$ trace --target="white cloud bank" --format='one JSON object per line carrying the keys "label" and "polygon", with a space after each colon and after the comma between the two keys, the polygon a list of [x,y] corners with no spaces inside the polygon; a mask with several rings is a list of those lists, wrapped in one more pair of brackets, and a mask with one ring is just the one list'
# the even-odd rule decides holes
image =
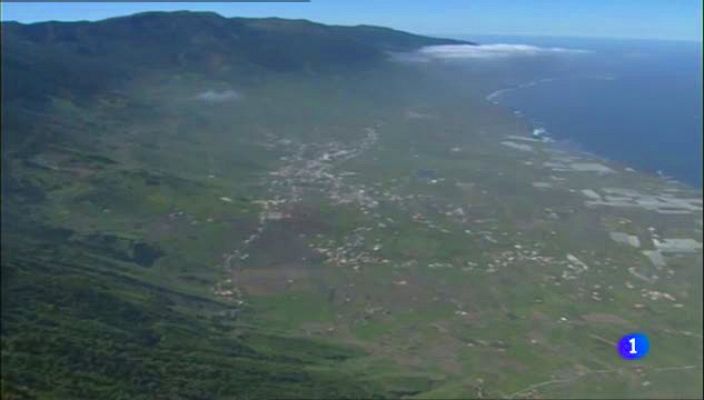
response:
{"label": "white cloud bank", "polygon": [[197,95],[196,99],[203,101],[212,102],[222,102],[234,100],[238,100],[242,97],[239,93],[233,90],[216,91],[212,90],[208,90]]}
{"label": "white cloud bank", "polygon": [[562,48],[556,47],[540,47],[531,45],[519,44],[488,44],[486,45],[441,45],[424,47],[413,53],[400,54],[395,58],[406,61],[458,60],[464,60],[481,59],[488,60],[501,59],[515,57],[531,57],[555,54],[577,54],[590,53],[586,50]]}

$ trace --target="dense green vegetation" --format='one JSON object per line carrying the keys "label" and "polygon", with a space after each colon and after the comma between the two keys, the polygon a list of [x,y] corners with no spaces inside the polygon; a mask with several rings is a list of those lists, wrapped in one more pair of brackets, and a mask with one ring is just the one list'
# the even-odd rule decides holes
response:
{"label": "dense green vegetation", "polygon": [[286,397],[375,397],[379,392],[373,385],[334,369],[334,363],[359,356],[359,351],[315,341],[273,336],[237,323],[232,316],[236,309],[223,303],[146,282],[120,271],[121,266],[95,255],[64,245],[60,247],[52,241],[34,243],[23,249],[13,237],[4,237],[2,272],[2,328],[3,398],[144,398],[188,399]]}

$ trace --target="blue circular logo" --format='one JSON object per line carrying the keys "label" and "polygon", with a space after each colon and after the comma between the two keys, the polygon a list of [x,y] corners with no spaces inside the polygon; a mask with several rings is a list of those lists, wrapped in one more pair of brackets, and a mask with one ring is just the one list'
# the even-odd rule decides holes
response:
{"label": "blue circular logo", "polygon": [[650,344],[646,335],[642,333],[631,333],[623,336],[618,342],[617,349],[622,358],[628,360],[636,360],[644,357],[649,353]]}

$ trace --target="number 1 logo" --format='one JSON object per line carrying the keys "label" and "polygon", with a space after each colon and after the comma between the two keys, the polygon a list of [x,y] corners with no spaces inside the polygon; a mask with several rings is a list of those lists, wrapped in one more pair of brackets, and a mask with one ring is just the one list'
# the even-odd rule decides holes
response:
{"label": "number 1 logo", "polygon": [[623,336],[619,341],[617,345],[617,349],[621,357],[627,360],[636,360],[644,357],[649,353],[650,344],[646,335],[642,333],[631,333]]}

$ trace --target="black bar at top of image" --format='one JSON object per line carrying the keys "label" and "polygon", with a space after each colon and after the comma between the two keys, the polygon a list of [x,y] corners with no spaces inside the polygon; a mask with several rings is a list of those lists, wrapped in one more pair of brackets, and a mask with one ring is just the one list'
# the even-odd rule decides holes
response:
{"label": "black bar at top of image", "polygon": [[63,0],[0,0],[0,4],[3,3],[186,3],[184,2],[193,3],[308,3],[312,0],[71,0],[67,1]]}

